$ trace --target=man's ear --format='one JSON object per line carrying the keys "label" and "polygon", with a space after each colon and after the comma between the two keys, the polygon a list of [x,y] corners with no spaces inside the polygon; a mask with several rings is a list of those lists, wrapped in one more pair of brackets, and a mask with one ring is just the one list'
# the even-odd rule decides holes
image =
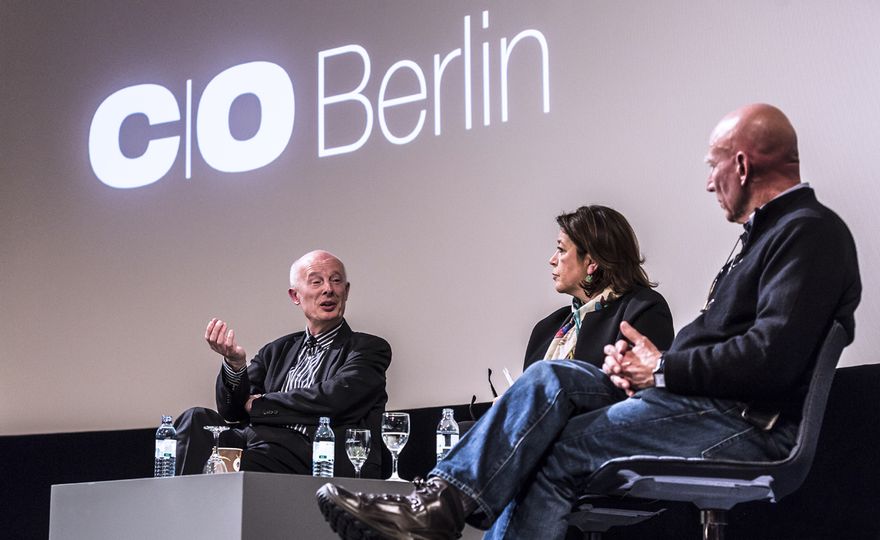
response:
{"label": "man's ear", "polygon": [[750,175],[751,169],[748,156],[744,152],[740,151],[735,155],[737,174],[740,180],[740,184],[744,186],[748,180]]}
{"label": "man's ear", "polygon": [[294,288],[290,288],[288,292],[289,296],[295,305],[300,305],[301,301],[297,292]]}

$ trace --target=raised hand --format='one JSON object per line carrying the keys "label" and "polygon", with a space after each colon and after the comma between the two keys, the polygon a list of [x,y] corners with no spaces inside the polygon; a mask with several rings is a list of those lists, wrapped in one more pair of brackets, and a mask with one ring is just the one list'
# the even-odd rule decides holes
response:
{"label": "raised hand", "polygon": [[236,343],[235,338],[234,330],[227,327],[225,322],[214,317],[208,324],[205,333],[205,339],[212,350],[225,357],[230,366],[235,369],[241,369],[246,363],[246,353],[245,349]]}

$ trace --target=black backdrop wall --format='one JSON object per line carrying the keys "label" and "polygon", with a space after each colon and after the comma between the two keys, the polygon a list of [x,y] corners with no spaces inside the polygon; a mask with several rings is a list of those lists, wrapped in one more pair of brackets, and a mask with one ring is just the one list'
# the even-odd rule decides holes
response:
{"label": "black backdrop wall", "polygon": [[[755,503],[737,506],[730,515],[729,538],[756,540],[818,539],[873,540],[880,538],[880,522],[873,515],[880,506],[880,460],[876,451],[880,444],[880,402],[875,398],[880,381],[880,365],[839,368],[832,389],[814,466],[802,489],[777,504]],[[0,460],[3,478],[0,499],[0,537],[14,539],[39,539],[48,537],[50,488],[52,484],[86,482],[148,477],[152,475],[151,458],[154,432],[151,428],[83,433],[0,437]],[[700,538],[698,511],[687,505],[673,505],[657,518],[633,527],[610,531],[605,537],[614,540]],[[413,425],[410,441],[401,456],[400,473],[407,478],[426,474],[434,462],[434,430],[440,415],[440,406],[410,410]],[[457,419],[468,419],[468,406],[453,406]],[[383,463],[387,476],[391,458],[387,454]],[[477,415],[488,407],[485,403],[476,406]]]}

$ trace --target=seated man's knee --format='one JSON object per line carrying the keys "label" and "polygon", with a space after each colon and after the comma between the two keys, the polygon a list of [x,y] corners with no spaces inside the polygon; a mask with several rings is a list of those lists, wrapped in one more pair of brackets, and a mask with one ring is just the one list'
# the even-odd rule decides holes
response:
{"label": "seated man's knee", "polygon": [[523,377],[527,380],[532,379],[536,380],[543,379],[547,377],[556,377],[557,370],[554,364],[557,362],[547,361],[540,361],[533,364],[523,373]]}
{"label": "seated man's knee", "polygon": [[193,416],[207,416],[211,417],[220,415],[217,412],[211,409],[204,407],[193,407],[186,410],[180,415],[182,416],[186,415]]}
{"label": "seated man's knee", "polygon": [[597,376],[602,375],[602,372],[591,365],[583,362],[563,360],[545,360],[534,363],[524,372],[523,377],[527,380],[541,381],[542,380],[566,380],[573,376]]}
{"label": "seated man's knee", "polygon": [[182,430],[202,429],[205,425],[225,425],[225,422],[219,413],[211,409],[203,407],[193,407],[182,412],[174,421],[174,425],[178,432]]}
{"label": "seated man's knee", "polygon": [[613,394],[613,387],[604,373],[599,368],[581,361],[557,360],[545,361],[535,363],[526,370],[518,383],[542,392],[554,394],[558,391],[591,394]]}

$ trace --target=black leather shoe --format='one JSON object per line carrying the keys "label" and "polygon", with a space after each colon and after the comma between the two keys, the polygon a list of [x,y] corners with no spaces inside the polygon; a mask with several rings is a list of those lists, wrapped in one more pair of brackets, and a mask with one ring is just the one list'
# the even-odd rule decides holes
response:
{"label": "black leather shoe", "polygon": [[407,496],[396,494],[374,494],[352,493],[339,486],[329,483],[321,487],[316,495],[322,513],[333,529],[344,540],[388,539],[403,540],[443,540],[459,538],[464,525],[464,513],[460,499],[454,488],[441,479],[433,478],[426,482],[418,483],[416,490]]}

